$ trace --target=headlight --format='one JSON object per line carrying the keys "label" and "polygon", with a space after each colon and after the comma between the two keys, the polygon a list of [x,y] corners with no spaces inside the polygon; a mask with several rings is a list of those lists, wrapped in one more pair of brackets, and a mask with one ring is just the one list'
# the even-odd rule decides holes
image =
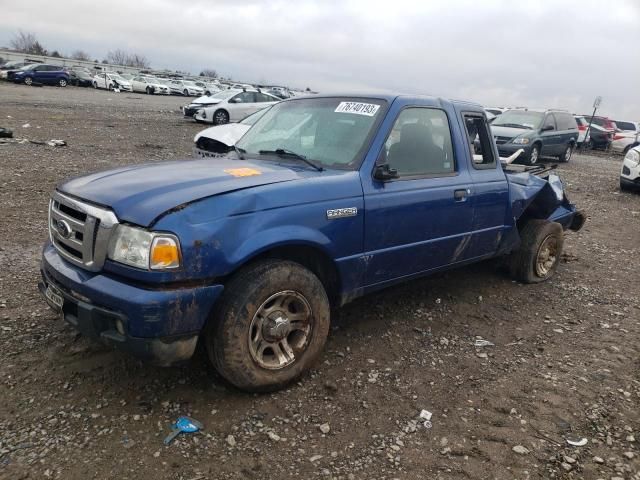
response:
{"label": "headlight", "polygon": [[180,264],[180,250],[177,238],[173,235],[151,232],[138,228],[119,224],[109,244],[108,253],[109,258],[117,262],[143,269],[161,270],[178,268]]}
{"label": "headlight", "polygon": [[529,138],[525,137],[518,137],[514,139],[513,139],[511,143],[516,144],[526,145],[529,144],[530,140]]}
{"label": "headlight", "polygon": [[630,162],[632,167],[637,167],[640,163],[640,152],[639,154],[637,150],[632,149],[630,150],[629,150],[625,157],[625,160]]}

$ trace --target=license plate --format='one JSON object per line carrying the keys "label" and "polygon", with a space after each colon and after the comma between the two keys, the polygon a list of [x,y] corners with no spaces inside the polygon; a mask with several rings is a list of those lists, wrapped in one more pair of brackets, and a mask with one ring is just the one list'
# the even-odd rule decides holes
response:
{"label": "license plate", "polygon": [[52,305],[55,306],[58,310],[62,309],[64,303],[64,299],[60,291],[56,288],[50,285],[49,285],[45,291],[45,295]]}

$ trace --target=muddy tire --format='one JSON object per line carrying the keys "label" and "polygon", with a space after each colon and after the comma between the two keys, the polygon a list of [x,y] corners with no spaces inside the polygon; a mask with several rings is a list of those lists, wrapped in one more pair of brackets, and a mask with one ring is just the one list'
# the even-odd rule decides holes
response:
{"label": "muddy tire", "polygon": [[205,333],[205,342],[210,360],[218,372],[228,381],[239,389],[255,392],[273,391],[284,387],[301,376],[316,361],[322,350],[328,334],[330,322],[330,307],[327,295],[320,280],[310,271],[298,263],[280,260],[268,260],[250,266],[240,271],[226,284],[223,296],[214,309]]}
{"label": "muddy tire", "polygon": [[559,223],[546,220],[529,220],[520,231],[521,243],[519,249],[513,252],[509,260],[510,272],[515,279],[523,283],[537,283],[547,280],[554,274],[559,262],[564,241],[563,228]]}
{"label": "muddy tire", "polygon": [[559,156],[559,161],[561,162],[568,163],[570,160],[572,156],[574,150],[574,146],[571,142],[566,147],[562,155]]}

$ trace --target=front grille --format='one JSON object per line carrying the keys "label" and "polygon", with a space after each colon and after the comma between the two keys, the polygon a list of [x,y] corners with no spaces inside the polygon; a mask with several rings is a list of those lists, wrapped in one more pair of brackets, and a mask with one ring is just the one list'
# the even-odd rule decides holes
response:
{"label": "front grille", "polygon": [[49,209],[49,233],[51,241],[61,256],[74,264],[91,271],[97,271],[101,269],[106,258],[108,243],[112,230],[118,223],[117,218],[112,211],[94,206],[71,198],[56,191],[51,197]]}
{"label": "front grille", "polygon": [[502,136],[495,136],[494,138],[497,145],[503,144],[508,142],[511,138],[512,137]]}

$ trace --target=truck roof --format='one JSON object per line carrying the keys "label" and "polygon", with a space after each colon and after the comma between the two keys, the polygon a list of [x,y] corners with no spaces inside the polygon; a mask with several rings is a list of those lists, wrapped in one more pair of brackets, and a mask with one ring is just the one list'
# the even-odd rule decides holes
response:
{"label": "truck roof", "polygon": [[420,95],[383,92],[351,91],[340,91],[336,92],[332,92],[319,94],[309,95],[309,97],[318,98],[344,97],[377,99],[384,100],[390,103],[399,98],[407,100],[423,100],[425,99],[434,100],[438,102],[449,102],[455,105],[472,107],[477,108],[483,108],[481,104],[475,102],[438,97],[427,95]]}

